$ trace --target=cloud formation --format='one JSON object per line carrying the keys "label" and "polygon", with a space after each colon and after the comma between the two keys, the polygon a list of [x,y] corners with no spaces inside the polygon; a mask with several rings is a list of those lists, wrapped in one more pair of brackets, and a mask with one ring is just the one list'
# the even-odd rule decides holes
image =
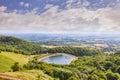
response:
{"label": "cloud formation", "polygon": [[[8,8],[4,6],[0,6],[0,31],[19,32],[59,32],[57,33],[65,32],[69,32],[67,33],[73,32],[77,33],[86,32],[119,32],[120,30],[120,12],[119,8],[120,4],[119,3],[115,5],[112,9],[111,7],[102,8],[95,10],[91,10],[84,7],[83,6],[87,6],[91,4],[86,0],[81,4],[83,4],[81,8],[80,2],[75,3],[80,5],[77,6],[77,8],[73,6],[74,1],[79,1],[77,0],[69,0],[67,3],[66,8],[65,10],[61,10],[58,5],[50,5],[50,4],[45,6],[44,8],[48,10],[40,14],[36,14],[38,9],[39,8],[35,8],[30,12],[28,12],[24,14],[17,13],[17,11],[14,11],[9,13],[5,12],[7,9]],[[20,2],[20,5],[25,7],[29,7],[29,4],[22,2]]]}
{"label": "cloud formation", "polygon": [[28,8],[30,5],[29,3],[22,2],[18,3],[20,4],[20,6]]}

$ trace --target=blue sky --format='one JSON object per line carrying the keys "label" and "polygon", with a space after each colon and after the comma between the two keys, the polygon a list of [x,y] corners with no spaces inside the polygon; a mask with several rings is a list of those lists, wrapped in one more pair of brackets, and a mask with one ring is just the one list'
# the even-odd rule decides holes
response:
{"label": "blue sky", "polygon": [[[43,12],[47,10],[43,8],[48,4],[54,5],[54,6],[58,5],[60,7],[58,8],[64,9],[65,9],[65,8],[67,5],[67,1],[71,1],[72,2],[72,6],[77,7],[75,8],[80,8],[76,6],[79,6],[84,4],[84,1],[88,1],[89,3],[88,7],[87,5],[86,8],[94,9],[98,8],[96,9],[101,8],[103,8],[108,6],[112,7],[113,6],[117,3],[117,0],[11,0],[13,1],[9,0],[0,0],[0,6],[6,6],[8,11],[10,12],[11,11],[16,10],[14,9],[20,10],[24,10],[22,11],[26,10],[30,11],[37,7],[38,9],[39,7],[39,12]],[[20,3],[23,2],[24,4],[28,4],[29,6],[30,7],[25,6],[27,7],[23,6],[21,6]],[[82,3],[78,5],[75,3],[78,3],[78,2]]]}
{"label": "blue sky", "polygon": [[0,0],[0,32],[24,32],[29,33],[29,32],[48,33],[85,33],[89,32],[104,33],[119,33],[120,29],[120,8],[120,0]]}

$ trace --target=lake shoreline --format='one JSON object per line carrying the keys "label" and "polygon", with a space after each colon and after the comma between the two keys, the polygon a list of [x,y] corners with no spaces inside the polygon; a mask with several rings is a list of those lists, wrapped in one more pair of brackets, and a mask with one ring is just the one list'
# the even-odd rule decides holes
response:
{"label": "lake shoreline", "polygon": [[74,61],[78,59],[79,58],[75,56],[70,54],[62,53],[53,53],[55,54],[51,54],[43,57],[37,60],[40,62],[42,62],[42,60],[47,59],[45,58],[56,56],[63,55],[72,57],[74,59],[71,61]]}

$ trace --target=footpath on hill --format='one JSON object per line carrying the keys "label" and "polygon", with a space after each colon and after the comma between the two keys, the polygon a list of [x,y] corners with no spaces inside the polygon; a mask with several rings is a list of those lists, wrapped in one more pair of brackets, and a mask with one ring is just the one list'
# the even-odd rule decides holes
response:
{"label": "footpath on hill", "polygon": [[23,80],[18,78],[17,78],[6,75],[2,74],[0,74],[0,80]]}

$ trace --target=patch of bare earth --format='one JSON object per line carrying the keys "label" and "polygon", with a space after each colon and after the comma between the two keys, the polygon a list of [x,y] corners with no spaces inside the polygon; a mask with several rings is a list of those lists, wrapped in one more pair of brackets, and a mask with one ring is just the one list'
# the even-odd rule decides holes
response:
{"label": "patch of bare earth", "polygon": [[[27,75],[28,74],[32,76],[36,76],[38,75],[33,73],[27,72],[4,72],[6,73],[2,73],[0,77],[4,78],[3,80],[29,80],[23,77],[16,78],[12,76],[16,75],[20,75],[18,74]],[[2,76],[3,75],[5,76]],[[0,79],[1,80],[1,78]]]}
{"label": "patch of bare earth", "polygon": [[0,74],[0,80],[23,80],[15,77],[13,77],[9,75],[4,74]]}

